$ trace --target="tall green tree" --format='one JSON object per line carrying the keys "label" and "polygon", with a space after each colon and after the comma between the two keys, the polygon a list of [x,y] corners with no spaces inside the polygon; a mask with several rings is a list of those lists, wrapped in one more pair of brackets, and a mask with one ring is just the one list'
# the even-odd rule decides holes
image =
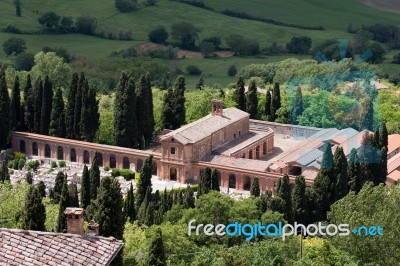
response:
{"label": "tall green tree", "polygon": [[362,181],[360,165],[358,156],[357,151],[353,148],[350,153],[348,163],[348,169],[347,173],[349,181],[349,189],[357,193],[361,190],[362,185]]}
{"label": "tall green tree", "polygon": [[41,132],[41,120],[42,114],[41,116],[42,111],[43,91],[43,84],[40,76],[38,78],[35,83],[34,92],[35,97],[34,104],[34,133],[36,133],[40,134]]}
{"label": "tall green tree", "polygon": [[149,146],[151,141],[152,141],[154,128],[154,114],[153,99],[150,80],[150,76],[147,72],[147,74],[140,77],[139,85],[135,92],[137,97],[136,102],[136,112],[139,134],[138,138],[139,140],[139,147],[144,148]]}
{"label": "tall green tree", "polygon": [[290,222],[292,218],[291,215],[292,210],[291,195],[291,189],[289,181],[289,177],[286,173],[280,180],[281,180],[279,189],[277,192],[277,196],[281,198],[282,199],[284,203],[283,207],[284,215],[285,219]]}
{"label": "tall green tree", "polygon": [[51,116],[53,97],[53,90],[51,81],[49,80],[49,76],[46,76],[43,88],[42,100],[41,117],[41,134],[48,135],[49,133],[50,120]]}
{"label": "tall green tree", "polygon": [[62,189],[65,177],[64,173],[61,171],[60,170],[56,176],[54,188],[54,199],[53,199],[55,204],[57,204],[59,203],[62,191]]}
{"label": "tall green tree", "polygon": [[258,177],[254,177],[252,181],[250,191],[250,195],[257,197],[260,197],[261,194],[259,182],[259,178]]}
{"label": "tall green tree", "polygon": [[306,190],[306,185],[304,177],[300,175],[296,177],[296,179],[294,187],[292,193],[292,205],[293,221],[304,224],[307,222],[307,217],[308,213],[307,211]]}
{"label": "tall green tree", "polygon": [[82,109],[81,113],[80,128],[81,134],[84,140],[92,142],[95,136],[100,124],[99,102],[96,98],[96,91],[93,86],[89,88],[87,80],[86,79],[85,86],[85,91],[86,95],[83,98]]}
{"label": "tall green tree", "polygon": [[382,124],[379,131],[379,147],[380,149],[384,147],[386,147],[387,149],[388,143],[388,131],[386,125],[386,123],[382,123]]}
{"label": "tall green tree", "polygon": [[82,107],[83,98],[85,94],[85,86],[86,82],[85,73],[81,72],[78,83],[77,90],[75,94],[75,98],[74,115],[73,122],[74,120],[73,129],[74,136],[76,139],[80,139],[81,135],[80,128],[80,123]]}
{"label": "tall green tree", "polygon": [[69,202],[68,207],[79,207],[79,202],[77,186],[77,185],[73,183],[69,185],[68,186],[68,194]]}
{"label": "tall green tree", "polygon": [[198,82],[196,84],[196,89],[201,90],[204,88],[204,81],[203,74],[201,74],[201,75]]}
{"label": "tall green tree", "polygon": [[136,220],[136,218],[135,201],[134,196],[132,182],[128,191],[127,196],[124,203],[124,208],[125,216],[128,220],[131,224],[132,223]]}
{"label": "tall green tree", "polygon": [[146,191],[147,191],[149,187],[151,192],[152,182],[151,184],[152,171],[153,157],[149,156],[145,161],[143,166],[140,172],[140,176],[139,183],[137,188],[137,192],[136,209],[137,210],[139,209],[146,195]]}
{"label": "tall green tree", "polygon": [[14,0],[15,9],[16,13],[16,16],[20,17],[22,12],[21,1],[19,0]]}
{"label": "tall green tree", "polygon": [[246,111],[250,114],[250,118],[252,119],[256,119],[258,114],[258,106],[257,87],[254,79],[250,83],[246,99]]}
{"label": "tall green tree", "polygon": [[24,121],[26,128],[29,132],[34,132],[34,128],[35,104],[35,95],[33,87],[32,88],[31,76],[28,74],[25,87],[24,88],[23,96],[24,100]]}
{"label": "tall green tree", "polygon": [[100,185],[100,178],[99,161],[98,163],[99,158],[99,154],[96,152],[92,162],[91,167],[89,171],[90,183],[90,196],[91,200],[95,200],[97,197],[97,192],[98,188]]}
{"label": "tall green tree", "polygon": [[301,116],[304,110],[303,104],[302,93],[301,87],[298,87],[296,90],[296,95],[294,101],[294,103],[291,116],[291,123],[295,125],[298,124],[297,119],[300,115]]}
{"label": "tall green tree", "polygon": [[45,231],[45,227],[46,213],[45,207],[42,201],[42,197],[38,189],[34,186],[30,186],[28,194],[26,195],[25,204],[25,212],[23,222],[23,228],[26,230]]}
{"label": "tall green tree", "polygon": [[148,216],[152,214],[149,214],[148,211],[148,207],[151,202],[152,195],[152,191],[151,187],[148,187],[146,191],[145,195],[141,204],[137,212],[138,223],[140,224],[144,224],[148,226],[150,226],[153,224],[151,220],[151,217]]}
{"label": "tall green tree", "polygon": [[336,190],[336,195],[334,196],[333,201],[340,199],[345,196],[349,192],[349,188],[348,169],[348,165],[346,157],[344,153],[343,148],[339,147],[335,150],[335,151],[333,159],[334,169],[333,168],[334,176],[335,180],[336,178],[336,184],[334,184],[336,187],[335,192]]}
{"label": "tall green tree", "polygon": [[57,222],[56,231],[59,232],[65,232],[63,231],[67,229],[66,221],[64,213],[65,209],[70,206],[69,205],[70,200],[69,198],[69,194],[67,182],[67,177],[65,174],[64,177],[60,198],[59,205],[59,210]]}
{"label": "tall green tree", "polygon": [[28,184],[31,185],[33,184],[33,177],[32,172],[27,172],[25,176],[25,179]]}
{"label": "tall green tree", "polygon": [[20,112],[21,114],[21,106],[20,87],[20,83],[19,78],[20,77],[16,76],[14,81],[14,85],[12,91],[11,98],[10,119],[10,128],[12,131],[19,130],[21,123]]}
{"label": "tall green tree", "polygon": [[276,117],[277,119],[277,115],[276,113],[281,107],[281,100],[280,89],[280,85],[277,81],[274,85],[271,102],[271,121],[275,121]]}
{"label": "tall green tree", "polygon": [[99,234],[106,237],[113,237],[121,240],[123,236],[125,220],[122,208],[123,208],[123,202],[119,182],[114,178],[106,176],[107,177],[102,178],[98,192],[97,199],[93,203],[92,210],[93,208],[93,218],[99,225]]}
{"label": "tall green tree", "polygon": [[265,109],[265,113],[267,121],[271,121],[271,100],[272,102],[271,95],[271,90],[269,90],[271,89],[267,90],[266,95]]}
{"label": "tall green tree", "polygon": [[81,207],[85,209],[89,206],[91,198],[90,181],[90,177],[88,168],[85,164],[83,170],[83,171],[81,179],[81,184],[80,197]]}
{"label": "tall green tree", "polygon": [[61,89],[57,87],[55,94],[54,93],[53,104],[51,114],[51,119],[49,133],[50,136],[54,136],[64,138],[66,134],[65,125],[65,115],[64,102]]}
{"label": "tall green tree", "polygon": [[78,88],[79,77],[77,73],[74,73],[72,76],[71,82],[70,84],[68,98],[66,110],[65,125],[66,123],[66,137],[69,138],[73,139],[75,137],[74,124],[75,101],[75,99]]}
{"label": "tall green tree", "polygon": [[185,92],[186,88],[185,81],[185,77],[181,75],[177,77],[175,85],[174,95],[175,103],[174,102],[175,109],[176,123],[175,128],[178,128],[185,124]]}
{"label": "tall green tree", "polygon": [[184,207],[187,208],[194,208],[195,206],[195,202],[194,193],[189,184],[186,189],[186,191],[184,195]]}
{"label": "tall green tree", "polygon": [[334,197],[334,193],[333,188],[336,184],[336,180],[334,179],[333,166],[333,157],[331,148],[331,144],[329,142],[325,144],[324,149],[323,156],[320,169],[315,179],[313,184],[313,188],[315,195],[318,208],[317,219],[322,220],[326,220],[326,215],[329,209],[332,202],[332,198]]}
{"label": "tall green tree", "polygon": [[244,82],[242,77],[239,77],[236,85],[235,94],[234,98],[238,109],[243,110],[241,111],[246,111],[246,102]]}
{"label": "tall green tree", "polygon": [[44,182],[42,181],[40,181],[37,185],[37,189],[38,189],[42,198],[46,197],[46,186]]}
{"label": "tall green tree", "polygon": [[210,192],[212,184],[212,178],[211,173],[212,175],[212,171],[208,166],[203,172],[201,176],[200,177],[200,181],[199,183],[197,197],[199,197]]}
{"label": "tall green tree", "polygon": [[8,90],[6,82],[5,72],[3,68],[0,68],[0,123],[0,150],[6,148],[7,145],[9,140],[11,122],[10,124],[10,100],[8,92]]}
{"label": "tall green tree", "polygon": [[175,123],[174,102],[174,91],[172,87],[169,87],[163,99],[162,115],[161,120],[163,130],[164,129],[176,129],[175,127]]}
{"label": "tall green tree", "polygon": [[163,241],[162,232],[160,228],[158,228],[155,235],[152,240],[150,244],[146,265],[151,266],[162,266],[166,265],[166,259],[164,246]]}
{"label": "tall green tree", "polygon": [[213,190],[220,191],[220,180],[221,176],[220,172],[216,169],[213,169],[211,175],[211,189]]}

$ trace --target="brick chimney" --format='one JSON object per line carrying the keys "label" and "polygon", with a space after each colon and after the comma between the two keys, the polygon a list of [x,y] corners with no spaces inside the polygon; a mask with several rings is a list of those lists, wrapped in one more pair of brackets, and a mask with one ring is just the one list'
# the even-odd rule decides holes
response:
{"label": "brick chimney", "polygon": [[99,224],[97,223],[93,220],[91,220],[88,226],[88,228],[87,235],[92,236],[97,236],[99,233]]}
{"label": "brick chimney", "polygon": [[212,115],[214,116],[216,115],[223,116],[223,102],[220,100],[214,99],[211,101],[212,107]]}
{"label": "brick chimney", "polygon": [[67,207],[64,212],[67,218],[67,233],[83,235],[84,233],[83,223],[83,219],[84,209],[82,208],[75,208]]}

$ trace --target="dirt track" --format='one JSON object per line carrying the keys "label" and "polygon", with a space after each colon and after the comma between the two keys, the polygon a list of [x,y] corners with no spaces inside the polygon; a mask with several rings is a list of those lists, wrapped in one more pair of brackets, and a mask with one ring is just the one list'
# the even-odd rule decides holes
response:
{"label": "dirt track", "polygon": [[360,0],[358,1],[364,4],[377,9],[394,13],[400,13],[400,1],[398,0]]}

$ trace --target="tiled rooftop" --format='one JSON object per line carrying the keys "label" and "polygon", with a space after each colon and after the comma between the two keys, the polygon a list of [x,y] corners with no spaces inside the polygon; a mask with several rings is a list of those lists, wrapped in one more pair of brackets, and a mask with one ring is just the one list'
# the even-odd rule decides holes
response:
{"label": "tiled rooftop", "polygon": [[273,133],[273,132],[270,128],[267,132],[255,131],[250,131],[234,140],[229,142],[222,146],[221,146],[213,151],[213,153],[228,156],[230,156],[243,149]]}
{"label": "tiled rooftop", "polygon": [[396,170],[396,169],[400,167],[400,153],[398,154],[397,154],[388,160],[388,166],[387,170],[389,174]]}
{"label": "tiled rooftop", "polygon": [[58,233],[43,232],[0,228],[0,265],[69,265],[84,266],[97,265],[108,265],[123,246],[123,242],[114,238],[107,238],[105,237]]}
{"label": "tiled rooftop", "polygon": [[224,166],[242,169],[249,170],[259,171],[263,172],[267,170],[269,162],[265,161],[248,159],[241,158],[237,158],[220,155],[207,155],[199,162],[205,162],[213,164],[216,164]]}
{"label": "tiled rooftop", "polygon": [[400,134],[393,134],[388,136],[388,154],[392,153],[395,150],[400,147]]}
{"label": "tiled rooftop", "polygon": [[232,107],[231,108],[223,109],[223,116],[215,115],[210,114],[192,123],[186,125],[163,136],[161,140],[166,138],[173,137],[179,142],[183,144],[194,143],[203,139],[209,136],[213,133],[225,127],[246,117],[249,117],[249,114],[236,108]]}

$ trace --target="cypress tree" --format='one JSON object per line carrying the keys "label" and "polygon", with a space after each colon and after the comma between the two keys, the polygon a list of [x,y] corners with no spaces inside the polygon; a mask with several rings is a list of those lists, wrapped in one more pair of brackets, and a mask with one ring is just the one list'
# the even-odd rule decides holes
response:
{"label": "cypress tree", "polygon": [[79,78],[77,89],[75,96],[74,117],[74,127],[73,125],[74,136],[76,139],[80,139],[81,135],[80,128],[80,123],[83,99],[85,95],[84,89],[85,91],[85,86],[86,80],[85,75],[82,71],[81,74]]}
{"label": "cypress tree", "polygon": [[135,148],[139,147],[138,146],[138,124],[136,114],[136,91],[134,79],[131,77],[128,82],[126,90],[126,101],[125,105],[127,106],[126,111],[126,130],[125,128],[126,135],[126,139],[127,143],[126,147]]}
{"label": "cypress tree", "polygon": [[82,109],[81,113],[80,130],[83,138],[87,141],[92,142],[94,138],[99,127],[100,122],[99,107],[99,102],[96,98],[96,91],[93,86],[89,88],[87,80],[86,80],[85,84],[87,95],[83,99]]}
{"label": "cypress tree", "polygon": [[220,177],[220,173],[217,169],[213,169],[211,175],[211,189],[213,190],[220,191],[220,187],[219,183]]}
{"label": "cypress tree", "polygon": [[386,182],[387,174],[387,161],[388,163],[387,154],[388,150],[386,146],[383,146],[381,150],[381,160],[379,166],[379,174],[378,172],[379,177],[377,181],[377,185],[381,183],[385,183]]}
{"label": "cypress tree", "polygon": [[275,120],[277,117],[276,113],[279,109],[281,106],[280,86],[278,82],[277,81],[274,85],[271,102],[271,121],[275,121]]}
{"label": "cypress tree", "polygon": [[332,199],[333,199],[334,193],[332,189],[336,184],[336,180],[334,180],[333,167],[333,159],[331,145],[329,142],[325,144],[323,156],[321,164],[321,168],[318,173],[315,179],[313,184],[313,188],[316,198],[316,202],[318,207],[318,211],[317,215],[318,219],[322,220],[326,220],[326,215],[330,207]]}
{"label": "cypress tree", "polygon": [[71,139],[75,138],[74,123],[75,102],[75,99],[78,88],[79,77],[77,73],[74,73],[72,77],[69,90],[68,99],[66,110],[65,120],[66,130],[66,137]]}
{"label": "cypress tree", "polygon": [[174,102],[173,104],[174,93],[172,88],[170,86],[164,96],[163,102],[162,115],[161,122],[162,120],[162,128],[165,129],[176,129],[175,126],[175,115],[173,107]]}
{"label": "cypress tree", "polygon": [[302,93],[301,87],[298,87],[296,91],[296,96],[294,102],[294,104],[291,117],[291,123],[295,125],[298,124],[297,119],[300,115],[301,116],[304,110],[303,104]]}
{"label": "cypress tree", "polygon": [[175,114],[176,120],[175,129],[180,127],[185,124],[185,98],[184,94],[186,89],[185,82],[185,77],[181,75],[177,77],[175,85],[174,96],[174,104],[173,106],[175,110]]}
{"label": "cypress tree", "polygon": [[7,87],[4,69],[0,67],[0,123],[0,150],[5,149],[7,146],[9,140],[10,130],[10,100]]}
{"label": "cypress tree", "polygon": [[261,213],[265,213],[269,208],[270,210],[270,204],[272,197],[272,191],[270,190],[266,190],[265,193],[261,194],[260,198],[260,202],[259,209]]}
{"label": "cypress tree", "polygon": [[259,179],[258,177],[254,177],[252,181],[250,191],[250,195],[257,197],[260,197],[261,191],[260,193]]}
{"label": "cypress tree", "polygon": [[32,185],[33,183],[33,176],[31,172],[27,172],[26,175],[25,174],[27,184]]}
{"label": "cypress tree", "polygon": [[65,174],[64,178],[61,193],[59,203],[59,210],[57,222],[56,231],[59,232],[64,232],[65,229],[66,231],[66,221],[65,217],[64,212],[67,207],[69,207],[69,202],[70,202],[69,198],[69,194],[67,182],[67,177]]}
{"label": "cypress tree", "polygon": [[89,206],[91,198],[90,182],[90,178],[88,168],[85,164],[83,170],[83,171],[81,179],[81,192],[80,190],[81,207],[85,209]]}
{"label": "cypress tree", "polygon": [[155,210],[154,206],[154,202],[152,201],[150,201],[148,205],[147,203],[146,213],[145,211],[145,217],[143,223],[144,224],[148,226],[150,226],[154,224],[154,208]]}
{"label": "cypress tree", "polygon": [[[139,208],[138,209],[138,220],[139,224],[145,224],[146,220],[147,210],[147,208],[151,201],[151,187],[148,187],[146,191],[145,196]],[[148,225],[147,223],[146,225]]]}
{"label": "cypress tree", "polygon": [[350,190],[355,192],[358,193],[361,189],[362,185],[361,180],[360,174],[361,176],[361,171],[360,167],[359,160],[357,153],[357,151],[353,148],[350,153],[349,157],[348,166],[348,172],[349,186]]}
{"label": "cypress tree", "polygon": [[56,177],[54,188],[54,203],[57,204],[58,204],[61,196],[62,190],[63,185],[65,177],[63,172],[59,171]]}
{"label": "cypress tree", "polygon": [[186,191],[184,195],[184,207],[187,208],[194,208],[195,206],[195,202],[194,193],[189,184],[186,189]]}
{"label": "cypress tree", "polygon": [[154,114],[153,99],[152,94],[149,73],[145,76],[141,76],[138,88],[137,87],[136,94],[137,98],[136,103],[136,113],[138,126],[139,136],[138,135],[139,143],[139,147],[142,148],[148,147],[152,140],[154,128]]}
{"label": "cypress tree", "polygon": [[387,149],[388,143],[388,131],[386,125],[386,123],[382,123],[382,124],[379,131],[379,147],[380,149],[384,147],[386,147]]}
{"label": "cypress tree", "polygon": [[56,91],[54,96],[52,110],[51,115],[51,119],[49,133],[50,136],[54,136],[64,138],[66,134],[65,125],[65,116],[64,101],[62,95],[61,89],[59,87]]}
{"label": "cypress tree", "polygon": [[272,102],[271,95],[271,90],[269,89],[266,93],[266,98],[265,109],[265,113],[267,121],[271,121],[271,100]]}
{"label": "cypress tree", "polygon": [[97,190],[100,185],[100,173],[98,161],[98,153],[96,152],[92,162],[91,167],[89,171],[90,183],[90,196],[91,200],[95,200],[97,197]]}
{"label": "cypress tree", "polygon": [[99,234],[103,236],[108,237],[112,236],[118,239],[123,239],[124,225],[125,224],[123,211],[122,209],[123,205],[123,201],[121,193],[120,186],[119,182],[114,178],[106,176],[107,177],[102,178],[100,186],[99,186],[97,199],[94,201],[93,208],[94,213],[93,218],[99,225]]}
{"label": "cypress tree", "polygon": [[34,93],[35,100],[34,98],[34,132],[40,134],[41,132],[41,120],[43,94],[43,86],[41,78],[40,77],[36,80],[35,84]]}
{"label": "cypress tree", "polygon": [[201,197],[200,196],[208,193],[211,189],[212,182],[211,181],[211,169],[208,167],[207,167],[202,174],[200,178],[200,184],[199,182],[197,197]]}
{"label": "cypress tree", "polygon": [[152,170],[152,156],[149,156],[145,161],[143,166],[140,172],[140,176],[139,183],[137,189],[137,195],[136,208],[138,211],[146,195],[146,192],[149,188],[151,193],[152,182],[151,184]]}
{"label": "cypress tree", "polygon": [[289,177],[286,173],[281,179],[280,189],[279,190],[277,194],[277,196],[281,198],[282,199],[284,203],[283,207],[285,219],[290,222],[292,221],[291,218],[292,205],[291,202],[291,189],[289,181]]}
{"label": "cypress tree", "polygon": [[41,115],[41,134],[47,135],[49,134],[49,130],[51,114],[52,109],[53,93],[52,85],[50,81],[48,76],[46,76],[43,88],[42,102]]}
{"label": "cypress tree", "polygon": [[37,185],[37,187],[39,191],[42,198],[46,197],[46,187],[44,182],[42,181],[40,181]]}
{"label": "cypress tree", "polygon": [[7,161],[5,160],[4,160],[1,165],[0,172],[0,182],[10,181],[10,177],[9,172],[7,165]]}
{"label": "cypress tree", "polygon": [[303,223],[303,224],[307,222],[307,212],[306,197],[305,192],[306,194],[306,185],[304,177],[300,175],[296,177],[295,185],[292,192],[292,205],[293,221],[295,221],[299,223]]}
{"label": "cypress tree", "polygon": [[79,207],[79,200],[78,196],[77,185],[75,184],[72,184],[68,185],[68,190],[69,206],[67,207]]}
{"label": "cypress tree", "polygon": [[204,85],[204,81],[203,74],[201,74],[201,75],[198,82],[196,84],[196,89],[201,90],[203,89]]}
{"label": "cypress tree", "polygon": [[45,231],[45,227],[46,213],[45,207],[42,201],[42,197],[38,189],[34,186],[30,186],[29,191],[26,197],[25,202],[25,213],[23,221],[23,229],[28,230]]}
{"label": "cypress tree", "polygon": [[26,128],[29,132],[34,132],[34,128],[35,102],[35,96],[34,91],[32,87],[31,78],[29,74],[28,73],[26,84],[24,90],[23,96],[24,100],[24,121]]}
{"label": "cypress tree", "polygon": [[160,228],[158,228],[155,235],[152,240],[150,245],[148,255],[149,253],[146,263],[146,265],[151,266],[165,266],[166,264],[166,259],[163,241],[162,232]]}
{"label": "cypress tree", "polygon": [[11,99],[10,118],[10,130],[15,131],[15,130],[19,130],[19,128],[21,125],[20,113],[21,111],[20,87],[19,77],[17,75],[15,78],[14,84],[11,95]]}
{"label": "cypress tree", "polygon": [[246,111],[250,114],[250,118],[252,119],[256,119],[257,117],[258,109],[258,105],[257,88],[256,84],[254,80],[253,79],[250,83],[247,95],[246,102]]}
{"label": "cypress tree", "polygon": [[132,182],[128,191],[127,196],[125,200],[124,208],[125,216],[128,220],[131,224],[132,223],[134,222],[136,218],[135,203],[133,189]]}
{"label": "cypress tree", "polygon": [[335,201],[340,199],[347,195],[349,191],[349,182],[347,170],[348,167],[347,160],[343,151],[343,148],[339,147],[338,147],[335,152],[333,159],[334,168],[333,170],[336,181],[335,187],[334,191],[336,191],[336,194],[333,199],[332,203]]}
{"label": "cypress tree", "polygon": [[240,78],[238,79],[235,91],[235,101],[238,109],[243,110],[241,111],[246,111],[246,102],[245,91],[244,82],[241,76]]}

